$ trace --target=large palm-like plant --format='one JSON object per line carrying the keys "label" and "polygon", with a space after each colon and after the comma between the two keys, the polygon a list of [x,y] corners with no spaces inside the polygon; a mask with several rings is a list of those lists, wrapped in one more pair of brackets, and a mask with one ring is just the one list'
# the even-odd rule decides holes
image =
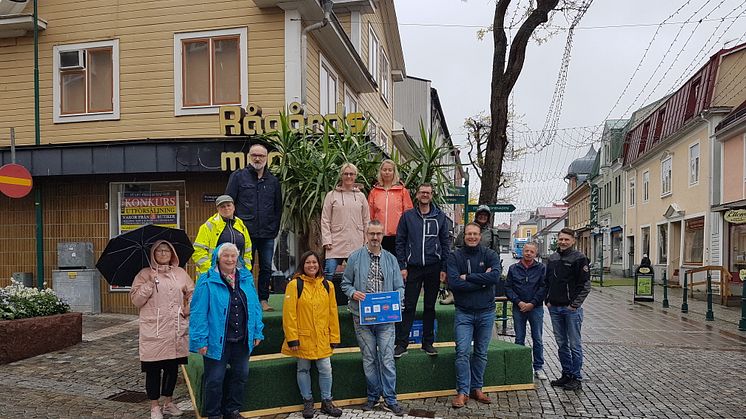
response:
{"label": "large palm-like plant", "polygon": [[325,195],[338,185],[340,166],[347,161],[356,165],[359,170],[358,182],[363,183],[364,193],[370,188],[370,181],[374,179],[380,159],[380,152],[372,147],[363,133],[353,133],[345,123],[341,121],[338,128],[325,125],[323,133],[301,132],[293,132],[286,118],[281,115],[280,130],[265,136],[265,140],[279,152],[279,158],[272,162],[273,168],[282,186],[284,210],[282,224],[284,228],[292,231],[300,236],[300,248],[320,251],[320,216]]}
{"label": "large palm-like plant", "polygon": [[451,151],[449,147],[438,144],[439,131],[435,129],[428,133],[422,121],[420,121],[420,144],[408,137],[409,145],[414,154],[411,158],[400,164],[399,168],[405,185],[412,193],[416,192],[416,188],[423,183],[432,183],[434,190],[434,198],[437,204],[444,204],[444,198],[453,182],[447,175],[446,171],[454,166],[442,162]]}

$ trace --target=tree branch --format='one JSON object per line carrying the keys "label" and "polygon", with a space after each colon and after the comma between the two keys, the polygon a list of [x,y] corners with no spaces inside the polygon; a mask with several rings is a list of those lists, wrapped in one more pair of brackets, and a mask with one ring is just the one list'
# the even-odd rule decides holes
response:
{"label": "tree branch", "polygon": [[508,42],[504,27],[507,10],[512,0],[499,0],[495,12],[493,23],[493,38],[495,51],[493,61],[493,71],[499,69],[500,73],[503,74],[505,70],[505,60]]}
{"label": "tree branch", "polygon": [[532,11],[520,27],[511,44],[510,49],[507,66],[504,70],[505,78],[505,87],[507,91],[511,91],[517,80],[521,72],[525,59],[526,47],[533,33],[539,25],[547,22],[549,14],[558,4],[560,0],[538,0],[536,9]]}

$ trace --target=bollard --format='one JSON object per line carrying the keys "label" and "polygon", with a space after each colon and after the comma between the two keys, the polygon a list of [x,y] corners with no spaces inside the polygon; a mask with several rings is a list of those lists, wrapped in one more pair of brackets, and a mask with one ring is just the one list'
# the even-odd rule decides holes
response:
{"label": "bollard", "polygon": [[712,284],[711,273],[708,269],[707,274],[707,302],[706,321],[714,321],[714,316],[712,308]]}
{"label": "bollard", "polygon": [[668,292],[667,277],[667,271],[663,269],[663,296],[662,307],[665,308],[669,308]]}
{"label": "bollard", "polygon": [[687,287],[688,289],[687,277],[688,273],[684,272],[683,293],[683,299],[681,307],[681,312],[684,313],[688,313],[688,298]]}
{"label": "bollard", "polygon": [[746,281],[743,281],[744,286],[741,290],[741,320],[738,324],[738,330],[746,331],[746,292],[743,291],[746,290]]}

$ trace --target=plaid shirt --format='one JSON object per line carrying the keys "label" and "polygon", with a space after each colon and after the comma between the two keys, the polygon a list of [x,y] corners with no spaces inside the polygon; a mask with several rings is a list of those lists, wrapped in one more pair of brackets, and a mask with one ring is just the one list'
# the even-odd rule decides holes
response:
{"label": "plaid shirt", "polygon": [[369,273],[367,280],[366,293],[375,293],[382,292],[383,288],[383,274],[381,270],[380,258],[380,254],[376,255],[369,251],[371,261]]}

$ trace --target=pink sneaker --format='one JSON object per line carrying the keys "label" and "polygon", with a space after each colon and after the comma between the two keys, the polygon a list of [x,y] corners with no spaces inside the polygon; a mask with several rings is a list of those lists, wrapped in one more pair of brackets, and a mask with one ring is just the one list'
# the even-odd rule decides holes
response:
{"label": "pink sneaker", "polygon": [[171,403],[163,406],[163,413],[172,416],[181,416],[184,412],[178,408],[175,404]]}

